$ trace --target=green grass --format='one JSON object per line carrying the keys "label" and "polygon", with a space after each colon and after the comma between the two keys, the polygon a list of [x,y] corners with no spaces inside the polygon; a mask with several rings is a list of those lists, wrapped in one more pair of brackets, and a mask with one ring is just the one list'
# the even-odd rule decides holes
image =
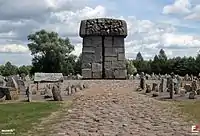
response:
{"label": "green grass", "polygon": [[187,118],[186,117],[187,121],[191,120],[195,121],[195,122],[200,120],[200,101],[184,101],[182,102],[176,102],[176,103],[178,107],[182,112],[183,113],[185,114]]}
{"label": "green grass", "polygon": [[52,112],[56,111],[61,107],[61,103],[53,102],[35,102],[31,103],[14,103],[0,104],[0,130],[5,129],[15,129],[15,131],[17,136],[19,135],[20,136],[21,133],[25,133],[29,130],[34,126],[34,124],[40,123],[41,119],[41,118],[49,116]]}

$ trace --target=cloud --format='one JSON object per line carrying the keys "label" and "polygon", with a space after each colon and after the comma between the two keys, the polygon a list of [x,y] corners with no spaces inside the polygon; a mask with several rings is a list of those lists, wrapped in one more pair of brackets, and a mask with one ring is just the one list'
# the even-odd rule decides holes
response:
{"label": "cloud", "polygon": [[191,14],[190,14],[183,19],[190,20],[200,20],[200,5],[196,5],[192,10]]}
{"label": "cloud", "polygon": [[[0,21],[0,57],[2,53],[12,57],[12,54],[24,54],[28,55],[29,51],[26,45],[27,43],[27,35],[41,29],[45,29],[58,32],[61,37],[69,37],[71,42],[76,47],[72,54],[79,55],[82,50],[82,38],[79,37],[79,29],[81,20],[85,19],[103,17],[108,17],[126,20],[128,27],[128,35],[125,40],[126,56],[128,58],[135,58],[136,54],[140,51],[145,59],[153,58],[155,54],[157,54],[162,47],[170,58],[177,55],[183,56],[186,51],[190,52],[189,56],[198,49],[200,41],[199,37],[194,34],[180,32],[176,25],[190,26],[188,24],[184,24],[179,19],[175,20],[176,26],[172,24],[174,21],[166,23],[166,20],[157,22],[147,19],[143,19],[146,17],[130,16],[124,11],[124,14],[118,14],[110,12],[111,10],[114,12],[115,7],[110,8],[105,3],[107,0],[100,2],[96,0],[37,0],[33,1],[21,0],[16,0],[13,4],[13,0],[0,0],[0,14],[1,12]],[[193,13],[197,13],[199,10],[199,5],[191,6],[191,3],[187,0],[176,0],[173,4],[165,6],[163,9],[163,14],[181,14],[188,19],[195,17],[191,17]],[[19,55],[20,58],[13,60],[13,62],[22,64],[22,62],[27,63],[27,61],[31,62],[31,57],[24,58],[23,55]],[[113,0],[112,5],[116,6],[117,2]],[[1,58],[0,63],[5,61],[1,60]],[[123,6],[122,4],[117,6]],[[194,26],[195,29],[198,26]]]}
{"label": "cloud", "polygon": [[39,20],[43,20],[49,17],[49,13],[50,14],[53,12],[57,12],[65,10],[75,10],[81,8],[87,4],[85,3],[89,1],[87,0],[36,0],[32,1],[22,0],[15,0],[15,2],[12,1],[14,0],[0,0],[0,7],[1,5],[0,12],[1,14],[0,19],[3,20],[12,20],[25,19],[29,20],[30,19]]}
{"label": "cloud", "polygon": [[166,14],[183,15],[183,19],[186,20],[200,20],[200,6],[199,2],[195,2],[195,0],[175,0],[175,2],[173,4],[164,6],[163,11],[163,12],[161,13]]}
{"label": "cloud", "polygon": [[1,46],[0,51],[0,53],[28,53],[29,51],[30,50],[26,47],[22,45],[12,44],[8,45],[1,45],[0,48]]}
{"label": "cloud", "polygon": [[[126,40],[125,46],[126,48],[126,57],[131,58],[135,58],[137,53],[141,52],[144,58],[147,59],[151,59],[158,53],[160,49],[164,49],[169,58],[177,55],[178,53],[180,56],[184,56],[186,52],[194,49],[198,50],[199,47],[200,49],[200,38],[198,35],[194,35],[182,33],[178,33],[178,30],[172,25],[168,25],[165,23],[157,23],[145,20],[137,20],[136,18],[130,17],[131,18],[126,18],[129,28],[129,34]],[[193,56],[196,55],[195,53]]]}
{"label": "cloud", "polygon": [[166,14],[187,14],[191,12],[190,10],[191,6],[191,4],[189,0],[175,0],[175,2],[173,4],[167,5],[163,8],[163,12],[161,13]]}

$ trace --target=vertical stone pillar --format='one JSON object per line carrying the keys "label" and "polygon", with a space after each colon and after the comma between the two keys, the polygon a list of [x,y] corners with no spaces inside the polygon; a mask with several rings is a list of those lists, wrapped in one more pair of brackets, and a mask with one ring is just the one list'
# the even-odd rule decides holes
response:
{"label": "vertical stone pillar", "polygon": [[97,18],[99,19],[95,19],[83,20],[81,22],[80,31],[79,35],[83,38],[82,59],[82,75],[84,79],[103,79],[101,78],[108,79],[125,79],[127,75],[125,60],[125,56],[124,39],[127,35],[127,25],[125,21],[121,20],[105,18]]}

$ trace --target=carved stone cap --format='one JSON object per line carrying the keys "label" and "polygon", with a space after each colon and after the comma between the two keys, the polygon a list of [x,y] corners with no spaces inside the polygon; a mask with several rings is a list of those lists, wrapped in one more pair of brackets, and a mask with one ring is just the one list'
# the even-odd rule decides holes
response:
{"label": "carved stone cap", "polygon": [[95,19],[82,20],[81,22],[80,29],[79,33],[80,37],[91,36],[121,36],[126,37],[127,35],[127,25],[125,21],[123,20],[114,19],[108,18],[97,18]]}

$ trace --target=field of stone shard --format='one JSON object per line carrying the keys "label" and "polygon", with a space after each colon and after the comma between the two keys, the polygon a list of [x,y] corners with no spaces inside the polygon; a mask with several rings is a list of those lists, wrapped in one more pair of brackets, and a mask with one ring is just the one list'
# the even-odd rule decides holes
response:
{"label": "field of stone shard", "polygon": [[[73,102],[71,107],[64,109],[64,112],[61,116],[56,122],[51,124],[49,128],[48,135],[57,136],[124,136],[191,136],[191,122],[184,121],[182,115],[176,111],[174,107],[169,104],[171,103],[164,101],[159,101],[141,94],[135,91],[138,84],[135,80],[96,80],[92,81],[89,81],[90,85],[89,89],[82,91],[77,92],[73,97]],[[45,123],[40,125],[45,125]]]}

